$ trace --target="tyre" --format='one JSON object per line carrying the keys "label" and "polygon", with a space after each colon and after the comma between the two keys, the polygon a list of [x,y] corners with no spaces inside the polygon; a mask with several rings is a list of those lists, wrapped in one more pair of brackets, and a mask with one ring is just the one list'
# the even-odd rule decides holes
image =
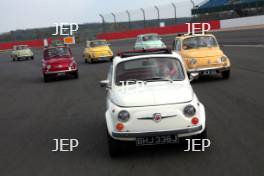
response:
{"label": "tyre", "polygon": [[107,131],[108,145],[109,155],[112,157],[117,157],[122,151],[122,146],[121,142],[114,139],[108,134],[108,133]]}
{"label": "tyre", "polygon": [[226,70],[228,71],[224,71],[220,74],[222,74],[223,79],[229,79],[230,75],[230,70]]}
{"label": "tyre", "polygon": [[34,60],[34,56],[33,57],[32,55],[31,60]]}
{"label": "tyre", "polygon": [[94,62],[94,61],[91,57],[89,60],[90,65],[91,64],[95,63]]}
{"label": "tyre", "polygon": [[49,82],[49,77],[47,75],[43,75],[43,79],[45,83],[48,82]]}
{"label": "tyre", "polygon": [[77,70],[75,73],[74,71],[74,76],[77,80],[79,77],[78,71]]}
{"label": "tyre", "polygon": [[196,136],[195,137],[195,138],[200,139],[207,139],[207,128],[205,128],[204,131]]}
{"label": "tyre", "polygon": [[84,61],[85,59],[85,63],[88,63],[87,59],[85,57]]}
{"label": "tyre", "polygon": [[15,60],[20,61],[20,58],[18,57],[15,58],[17,59]]}

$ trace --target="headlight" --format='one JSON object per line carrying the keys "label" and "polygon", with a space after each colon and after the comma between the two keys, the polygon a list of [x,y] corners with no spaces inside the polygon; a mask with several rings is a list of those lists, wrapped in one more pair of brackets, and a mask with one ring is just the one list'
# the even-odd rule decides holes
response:
{"label": "headlight", "polygon": [[225,56],[221,56],[220,59],[221,62],[226,62],[227,61],[227,57]]}
{"label": "headlight", "polygon": [[197,60],[193,58],[190,59],[190,64],[194,65],[195,64],[197,63]]}
{"label": "headlight", "polygon": [[47,65],[46,68],[49,69],[51,68],[51,65]]}
{"label": "headlight", "polygon": [[192,105],[188,105],[184,108],[183,112],[185,116],[190,117],[194,116],[196,112],[196,110],[194,106]]}
{"label": "headlight", "polygon": [[129,120],[130,116],[129,112],[127,111],[123,110],[119,112],[118,116],[118,120],[122,122],[127,122]]}

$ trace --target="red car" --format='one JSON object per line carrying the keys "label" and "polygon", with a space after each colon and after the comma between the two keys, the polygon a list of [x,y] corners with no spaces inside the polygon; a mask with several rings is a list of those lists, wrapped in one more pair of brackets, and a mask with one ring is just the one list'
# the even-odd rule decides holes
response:
{"label": "red car", "polygon": [[42,61],[42,66],[43,78],[45,82],[49,81],[49,78],[55,76],[61,76],[72,75],[76,78],[78,78],[78,66],[74,58],[70,49],[71,48],[69,48],[65,46],[60,46],[62,47],[51,47],[44,49],[44,54],[43,52],[44,57]]}

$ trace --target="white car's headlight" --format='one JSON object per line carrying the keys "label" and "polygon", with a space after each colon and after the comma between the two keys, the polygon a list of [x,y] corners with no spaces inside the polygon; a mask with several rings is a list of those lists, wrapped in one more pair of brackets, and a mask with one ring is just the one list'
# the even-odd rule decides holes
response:
{"label": "white car's headlight", "polygon": [[129,112],[125,110],[123,110],[119,112],[118,116],[118,120],[121,122],[127,122],[129,120],[130,116]]}
{"label": "white car's headlight", "polygon": [[190,117],[194,116],[196,112],[196,110],[194,106],[192,105],[188,105],[184,108],[183,112],[185,116]]}

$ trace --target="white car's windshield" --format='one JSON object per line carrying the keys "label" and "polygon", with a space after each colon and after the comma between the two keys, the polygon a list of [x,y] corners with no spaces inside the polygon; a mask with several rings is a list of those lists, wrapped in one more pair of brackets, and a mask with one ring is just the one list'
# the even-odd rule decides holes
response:
{"label": "white car's windshield", "polygon": [[183,42],[183,49],[187,50],[189,49],[193,49],[205,47],[217,47],[217,43],[214,37],[208,36],[196,36],[198,37],[193,37],[185,39]]}
{"label": "white car's windshield", "polygon": [[144,41],[151,41],[160,40],[160,37],[157,35],[145,35],[147,36],[143,36],[142,39]]}
{"label": "white car's windshield", "polygon": [[116,68],[116,74],[115,81],[116,85],[120,85],[125,81],[164,81],[168,80],[175,81],[179,81],[184,80],[185,76],[183,70],[182,65],[178,59],[174,58],[167,58],[161,57],[163,58],[142,58],[140,59],[127,61],[119,63]]}

